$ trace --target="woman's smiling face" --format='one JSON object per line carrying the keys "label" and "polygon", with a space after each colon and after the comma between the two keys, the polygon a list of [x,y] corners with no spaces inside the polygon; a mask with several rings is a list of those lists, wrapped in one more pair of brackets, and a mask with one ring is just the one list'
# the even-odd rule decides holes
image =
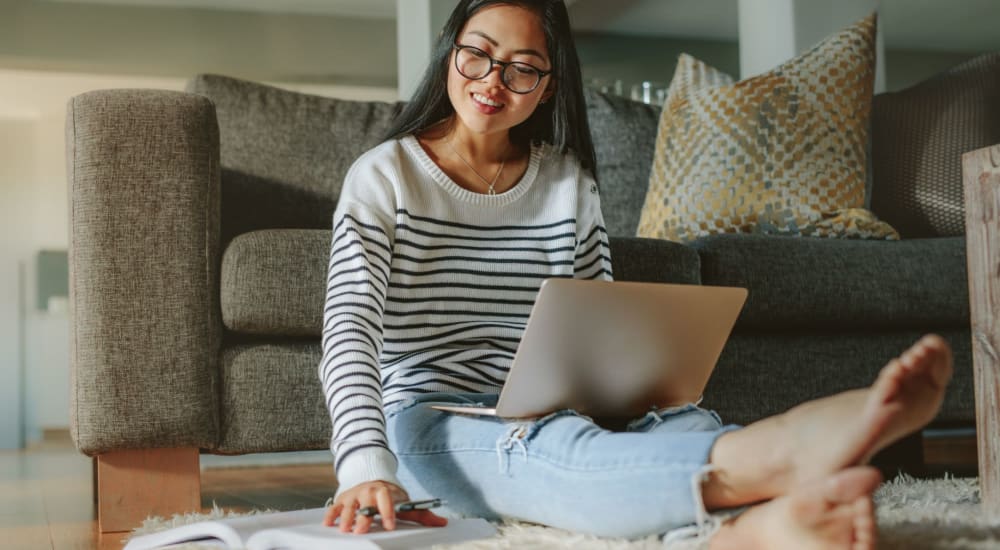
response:
{"label": "woman's smiling face", "polygon": [[[542,99],[550,95],[551,76],[543,76],[537,88],[525,94],[518,94],[507,88],[502,81],[502,68],[497,65],[482,78],[468,79],[459,72],[455,63],[457,50],[453,49],[450,59],[447,86],[449,98],[459,121],[473,133],[484,134],[507,131],[528,119]],[[456,45],[476,47],[498,61],[525,63],[543,71],[552,69],[539,16],[532,11],[513,5],[498,5],[481,10],[468,20],[458,36]]]}

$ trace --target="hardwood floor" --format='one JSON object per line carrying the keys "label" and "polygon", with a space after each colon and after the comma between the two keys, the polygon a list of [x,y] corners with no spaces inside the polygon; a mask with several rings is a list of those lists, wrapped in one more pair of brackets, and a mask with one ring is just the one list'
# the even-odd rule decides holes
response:
{"label": "hardwood floor", "polygon": [[[0,548],[15,550],[119,550],[126,533],[98,534],[95,520],[92,478],[92,461],[64,444],[27,451],[0,451]],[[289,510],[322,506],[333,493],[332,470],[330,464],[298,464],[252,467],[207,467],[202,469],[202,506],[206,512],[216,505],[224,509],[243,511],[254,509]],[[923,449],[927,470],[924,474],[935,476],[947,471],[959,476],[974,476],[976,460],[975,433],[954,436],[925,438]]]}
{"label": "hardwood floor", "polygon": [[[92,478],[92,460],[64,446],[26,451],[0,451],[0,548],[15,550],[119,550],[122,546],[126,533],[99,534],[95,520]],[[322,506],[333,493],[332,467],[328,463],[284,466],[215,468],[202,469],[202,506],[204,511],[210,511],[213,504],[227,510],[246,511],[252,509],[289,510]]]}

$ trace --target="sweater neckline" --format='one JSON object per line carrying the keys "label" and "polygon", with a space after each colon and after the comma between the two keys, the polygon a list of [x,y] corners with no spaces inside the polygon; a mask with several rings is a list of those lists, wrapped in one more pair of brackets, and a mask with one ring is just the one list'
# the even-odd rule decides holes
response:
{"label": "sweater neckline", "polygon": [[498,206],[512,203],[526,194],[536,179],[542,154],[542,148],[532,143],[527,168],[524,174],[512,188],[502,193],[492,195],[474,192],[460,186],[445,173],[430,157],[413,134],[402,137],[401,141],[405,147],[418,161],[437,184],[450,194],[462,201],[479,205]]}

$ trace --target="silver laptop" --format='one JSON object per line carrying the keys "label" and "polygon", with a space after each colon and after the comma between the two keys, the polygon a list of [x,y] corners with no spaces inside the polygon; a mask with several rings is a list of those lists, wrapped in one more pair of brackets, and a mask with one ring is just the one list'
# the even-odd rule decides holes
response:
{"label": "silver laptop", "polygon": [[515,418],[533,417],[568,408],[593,417],[619,417],[640,415],[653,406],[662,407],[698,402],[748,294],[745,288],[693,285],[553,279],[543,281],[496,407],[432,405],[437,409],[460,413]]}

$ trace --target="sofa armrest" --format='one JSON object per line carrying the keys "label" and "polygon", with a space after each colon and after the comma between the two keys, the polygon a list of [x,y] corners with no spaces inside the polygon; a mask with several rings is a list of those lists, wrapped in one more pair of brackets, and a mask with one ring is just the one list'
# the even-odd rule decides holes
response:
{"label": "sofa armrest", "polygon": [[177,447],[214,448],[218,439],[218,361],[222,328],[219,310],[219,223],[220,199],[219,134],[213,103],[203,97],[179,92],[122,89],[89,92],[70,99],[66,122],[68,177],[70,186],[71,432],[79,450],[89,455],[130,448]]}

